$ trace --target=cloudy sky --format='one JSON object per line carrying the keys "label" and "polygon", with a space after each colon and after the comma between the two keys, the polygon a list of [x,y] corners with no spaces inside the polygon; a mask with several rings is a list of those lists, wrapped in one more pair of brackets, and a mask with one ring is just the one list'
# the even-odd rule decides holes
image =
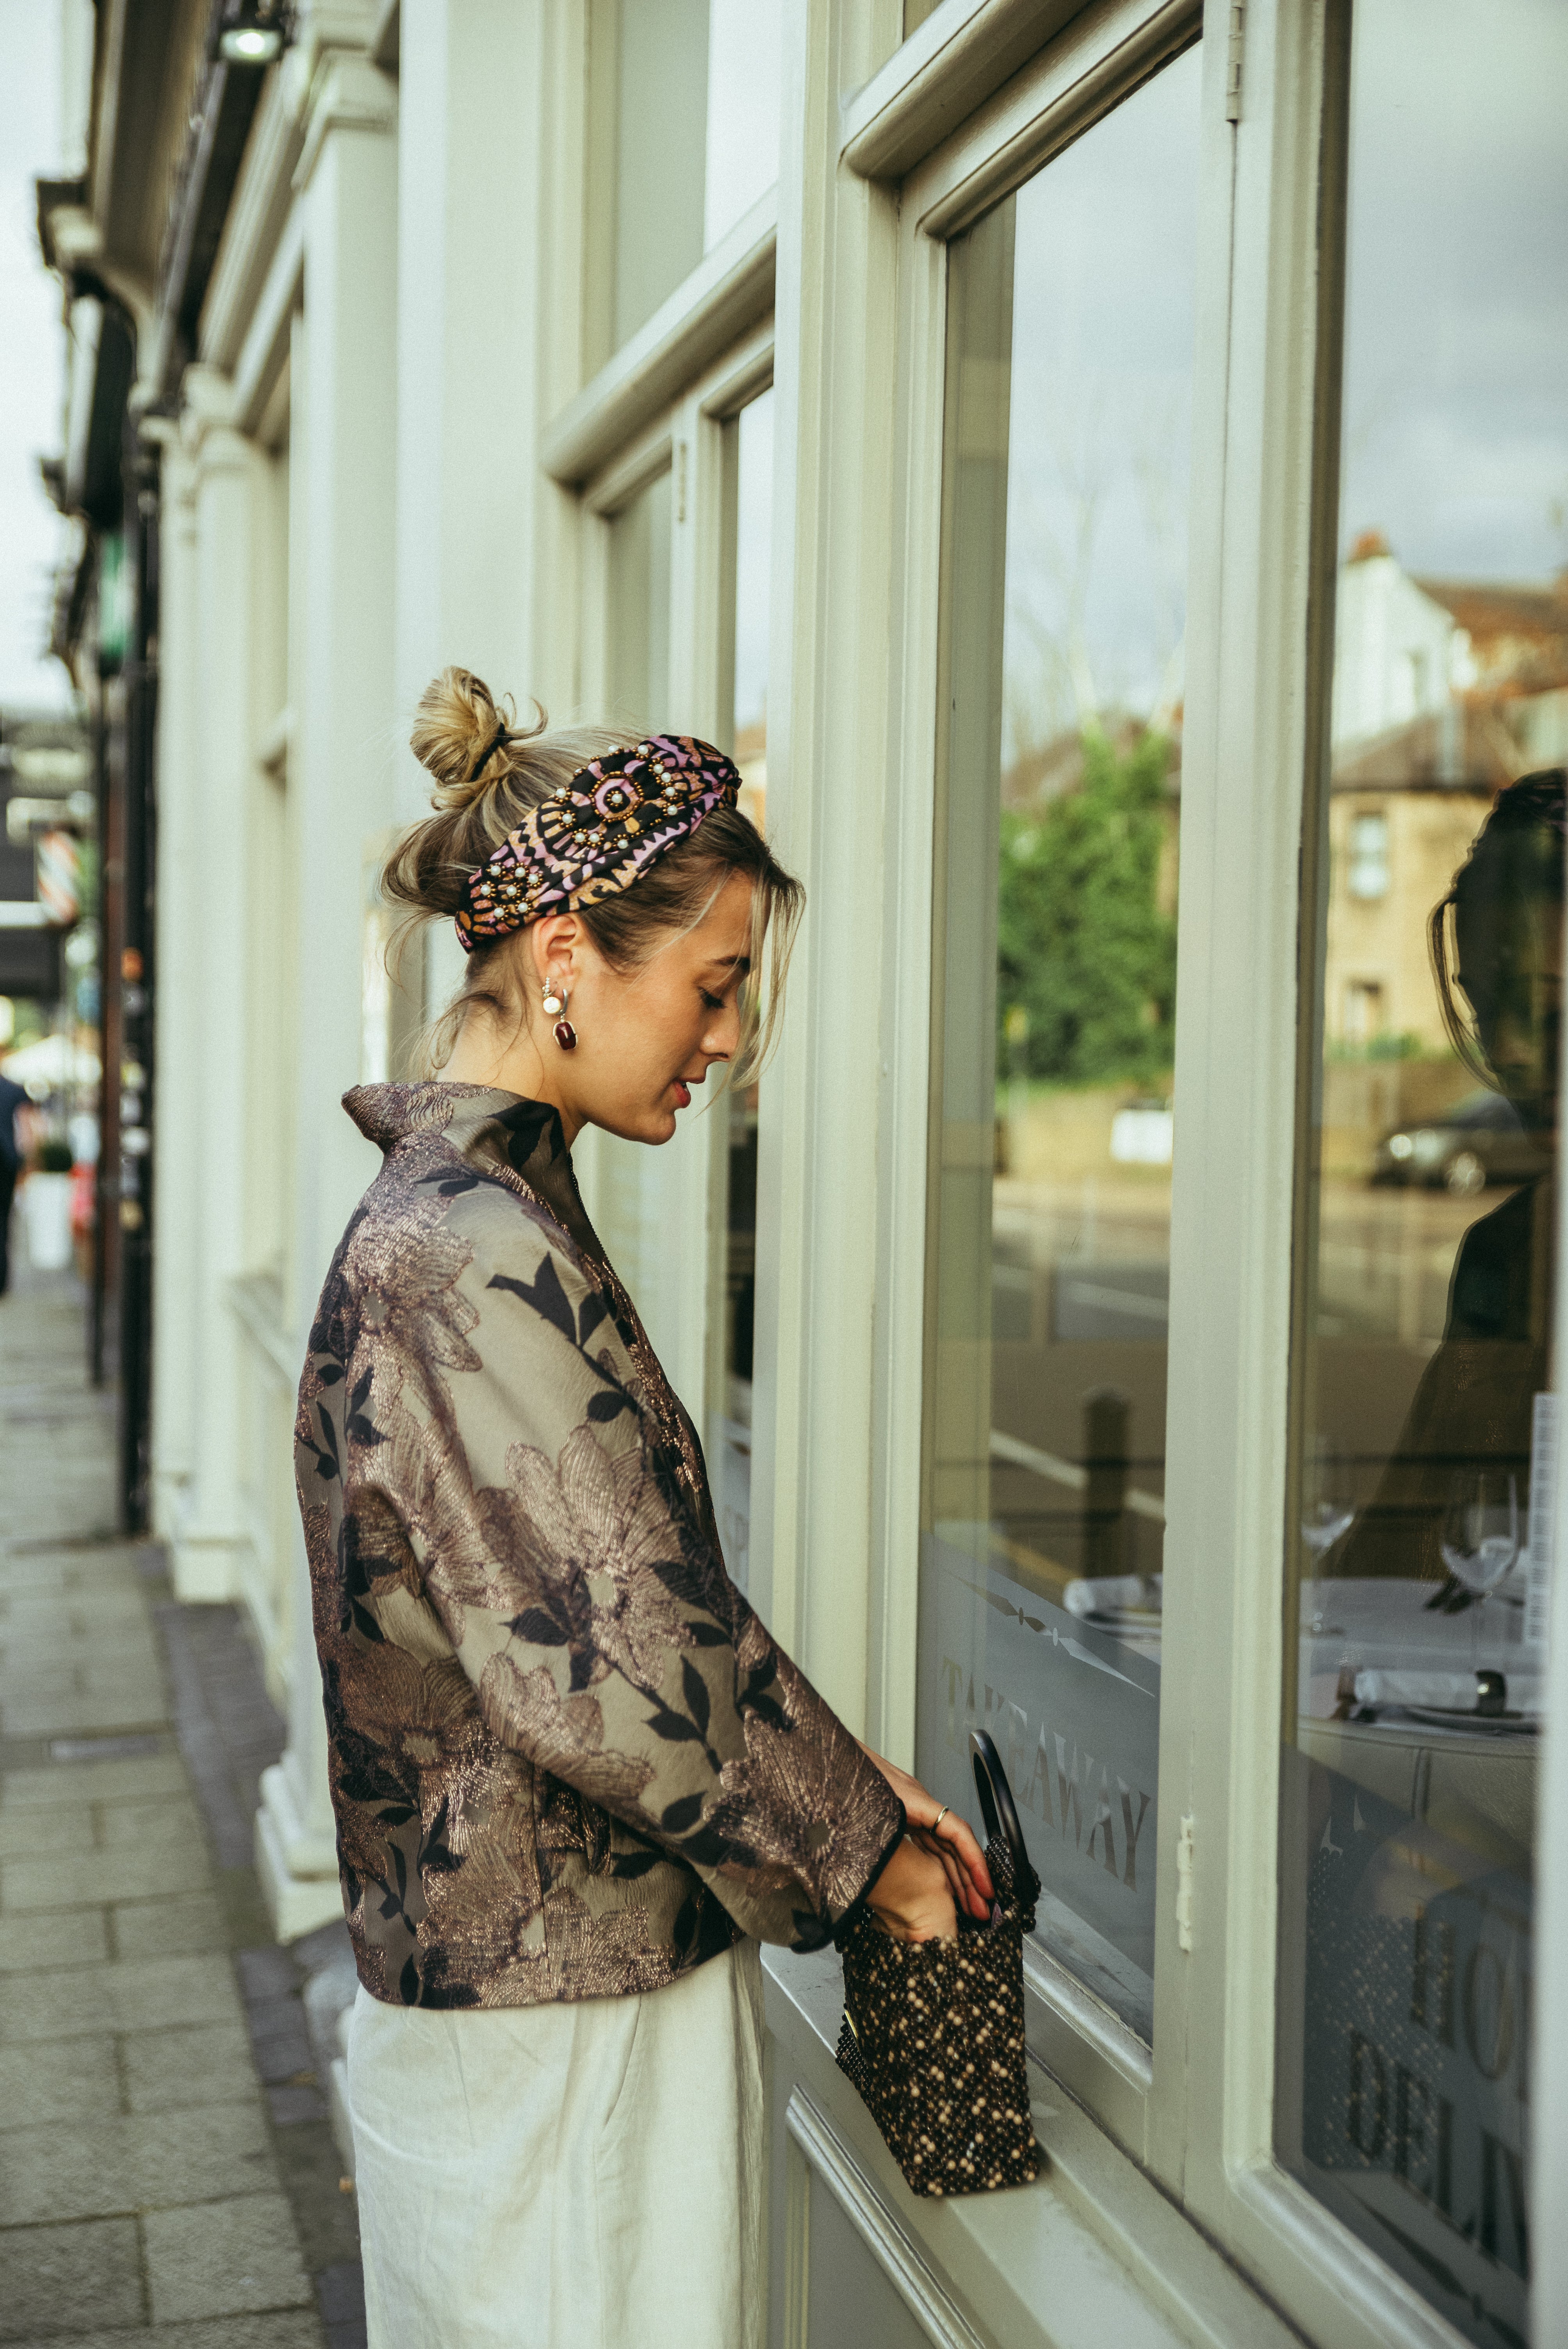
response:
{"label": "cloudy sky", "polygon": [[62,526],[38,479],[37,458],[59,451],[61,330],[58,285],[44,268],[36,242],[34,177],[60,169],[58,9],[48,0],[0,0],[0,703],[56,708],[65,706],[70,689],[63,668],[42,656],[55,562],[60,550]]}
{"label": "cloudy sky", "polygon": [[1014,263],[1006,665],[1013,747],[1075,724],[1091,708],[1130,708],[1146,715],[1179,695],[1184,621],[1201,50],[1190,50],[1048,165],[1017,194]]}
{"label": "cloudy sky", "polygon": [[[1568,153],[1562,116],[1568,86],[1568,6],[1555,0],[1356,0],[1340,552],[1363,530],[1379,528],[1411,571],[1458,578],[1544,582],[1568,565]],[[1010,751],[1074,722],[1085,704],[1150,712],[1180,684],[1186,560],[1200,53],[1191,50],[1036,176],[1016,197],[1008,513],[1007,680]]]}
{"label": "cloudy sky", "polygon": [[1568,7],[1554,0],[1362,0],[1355,13],[1346,345],[1341,508],[1346,543],[1359,530],[1382,528],[1399,559],[1414,571],[1475,579],[1543,580],[1568,564],[1568,143],[1563,119],[1568,86]]}

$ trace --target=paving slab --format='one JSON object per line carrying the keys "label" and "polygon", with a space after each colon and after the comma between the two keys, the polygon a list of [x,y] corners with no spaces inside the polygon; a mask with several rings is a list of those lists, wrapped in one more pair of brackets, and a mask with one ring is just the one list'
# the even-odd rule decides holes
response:
{"label": "paving slab", "polygon": [[138,2212],[255,2193],[277,2184],[270,2136],[254,2098],[241,2103],[111,2117],[0,2133],[0,2206],[13,2224]]}
{"label": "paving slab", "polygon": [[0,1733],[12,1737],[32,1737],[160,1728],[167,1721],[167,1702],[160,1687],[132,1685],[111,1693],[82,1692],[62,1697],[17,1697],[0,1702]]}
{"label": "paving slab", "polygon": [[64,2345],[58,2334],[42,2335],[14,2344],[14,2349],[321,2349],[322,2331],[315,2313],[284,2312],[160,2326],[156,2338],[144,2328],[82,2333],[72,2332]]}
{"label": "paving slab", "polygon": [[94,1806],[97,1842],[100,1848],[158,1850],[170,1847],[206,1850],[206,1830],[201,1812],[190,1796],[169,1796],[119,1802],[107,1801]]}
{"label": "paving slab", "polygon": [[82,1908],[65,1911],[39,1912],[0,1920],[0,1974],[36,1973],[104,1962],[109,1956],[108,1920],[104,1909]]}
{"label": "paving slab", "polygon": [[203,1842],[164,1847],[93,1850],[0,1861],[0,1914],[15,1915],[36,1909],[57,1909],[190,1892],[206,1888],[211,1868]]}
{"label": "paving slab", "polygon": [[110,1912],[114,1951],[122,1959],[147,1958],[184,1953],[225,1951],[231,1944],[224,1909],[215,1892],[201,1891],[157,1900],[116,1905]]}
{"label": "paving slab", "polygon": [[133,2219],[119,2219],[77,2224],[7,2229],[3,2236],[4,2291],[0,2292],[0,2341],[11,2342],[30,2337],[55,2342],[90,2327],[124,2326],[143,2322],[143,2279],[137,2225]]}
{"label": "paving slab", "polygon": [[84,1803],[0,1810],[0,1857],[68,1856],[95,1849],[95,1823],[91,1807]]}
{"label": "paving slab", "polygon": [[114,2039],[106,2033],[36,2045],[0,2047],[0,2132],[23,2131],[40,2124],[79,2120],[119,2114],[121,2094]]}
{"label": "paving slab", "polygon": [[235,2021],[242,2013],[232,1967],[226,1958],[215,1953],[120,1961],[87,1971],[15,1982],[0,2004],[0,2043],[45,2040],[109,2029],[116,2032],[160,2029],[171,2024]]}
{"label": "paving slab", "polygon": [[151,2213],[144,2222],[143,2235],[154,2326],[188,2319],[312,2304],[315,2297],[303,2264],[289,2204],[279,2193]]}
{"label": "paving slab", "polygon": [[228,2103],[254,2095],[255,2075],[249,2038],[244,2027],[236,2022],[127,2034],[119,2044],[127,2104],[132,2113],[147,2113],[196,2105]]}
{"label": "paving slab", "polygon": [[185,1795],[188,1790],[187,1772],[178,1752],[171,1744],[166,1751],[100,1761],[89,1758],[37,1769],[17,1769],[0,1774],[0,1815],[26,1806],[139,1799],[160,1795]]}

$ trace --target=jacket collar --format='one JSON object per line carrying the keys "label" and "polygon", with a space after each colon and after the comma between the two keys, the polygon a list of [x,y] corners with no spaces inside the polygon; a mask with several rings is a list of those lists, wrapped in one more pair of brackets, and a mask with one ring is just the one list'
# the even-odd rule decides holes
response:
{"label": "jacket collar", "polygon": [[466,1163],[482,1172],[502,1162],[520,1176],[586,1253],[602,1262],[603,1252],[583,1207],[558,1111],[554,1107],[499,1088],[429,1081],[411,1084],[376,1084],[355,1087],[343,1096],[343,1106],[358,1128],[388,1156],[411,1136],[438,1133]]}

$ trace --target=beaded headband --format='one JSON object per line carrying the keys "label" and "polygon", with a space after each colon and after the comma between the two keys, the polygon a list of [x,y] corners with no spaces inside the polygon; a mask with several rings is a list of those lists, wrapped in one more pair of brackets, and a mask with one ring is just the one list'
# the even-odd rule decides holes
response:
{"label": "beaded headband", "polygon": [[724,753],[692,737],[653,736],[631,749],[617,748],[592,760],[523,818],[469,880],[467,905],[455,916],[459,938],[465,951],[522,928],[544,914],[577,908],[625,891],[665,853],[692,833],[716,807],[736,807],[741,777]]}

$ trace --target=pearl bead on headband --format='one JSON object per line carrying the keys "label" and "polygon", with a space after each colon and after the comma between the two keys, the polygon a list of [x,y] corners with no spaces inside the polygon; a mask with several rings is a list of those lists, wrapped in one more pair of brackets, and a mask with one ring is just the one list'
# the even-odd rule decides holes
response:
{"label": "pearl bead on headband", "polygon": [[469,880],[467,905],[455,916],[458,934],[465,951],[521,928],[547,913],[569,910],[624,892],[665,853],[693,833],[716,807],[736,807],[741,779],[732,761],[711,745],[688,737],[653,736],[631,749],[616,749],[594,758],[525,816]]}

